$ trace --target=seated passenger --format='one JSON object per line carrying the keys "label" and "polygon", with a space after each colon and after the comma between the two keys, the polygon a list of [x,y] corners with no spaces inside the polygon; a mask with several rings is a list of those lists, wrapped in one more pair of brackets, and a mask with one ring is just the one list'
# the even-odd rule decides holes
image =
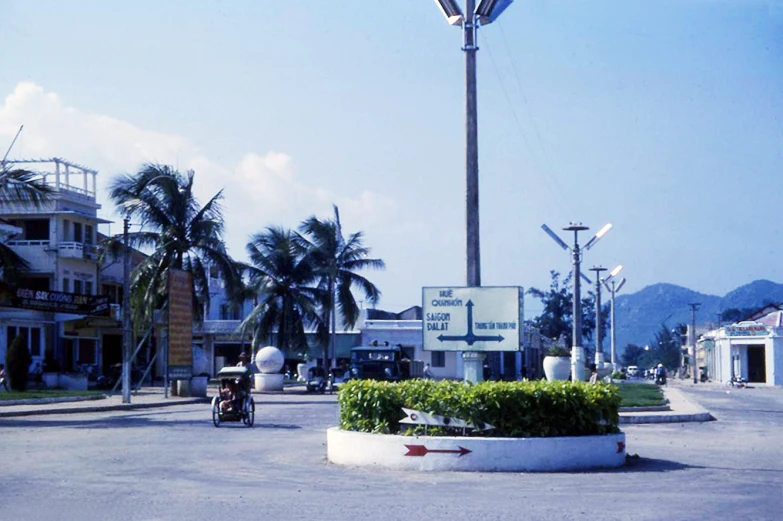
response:
{"label": "seated passenger", "polygon": [[223,387],[220,392],[221,401],[220,406],[222,411],[231,410],[229,409],[235,408],[235,402],[237,398],[237,387],[235,381],[231,380],[223,382]]}

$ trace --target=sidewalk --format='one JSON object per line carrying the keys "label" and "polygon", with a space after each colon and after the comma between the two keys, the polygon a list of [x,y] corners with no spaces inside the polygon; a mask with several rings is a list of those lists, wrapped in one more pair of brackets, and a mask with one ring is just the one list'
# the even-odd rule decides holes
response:
{"label": "sidewalk", "polygon": [[0,418],[9,417],[56,414],[87,413],[103,411],[131,410],[201,403],[209,403],[215,394],[215,389],[208,389],[208,397],[180,397],[169,394],[168,398],[164,397],[164,387],[144,387],[136,393],[132,393],[130,403],[122,404],[122,396],[120,392],[108,397],[51,398],[8,402],[0,401]]}
{"label": "sidewalk", "polygon": [[700,422],[714,420],[709,411],[685,396],[679,388],[689,385],[686,381],[680,381],[671,379],[669,384],[661,387],[665,398],[669,401],[668,410],[648,410],[660,408],[650,408],[620,409],[620,424],[665,423]]}
{"label": "sidewalk", "polygon": [[[164,397],[164,387],[144,387],[137,393],[131,394],[131,404],[123,404],[121,393],[105,398],[67,398],[6,402],[0,401],[0,418],[24,416],[78,413],[142,409],[203,403],[209,403],[217,391],[217,387],[211,386],[207,390],[208,397],[180,397],[169,394],[168,398]],[[669,401],[668,410],[620,410],[620,424],[665,423],[701,422],[713,419],[706,409],[686,398],[679,388],[689,384],[671,380],[669,385],[662,387],[665,396]],[[301,389],[287,389],[284,394],[300,394],[305,392]]]}

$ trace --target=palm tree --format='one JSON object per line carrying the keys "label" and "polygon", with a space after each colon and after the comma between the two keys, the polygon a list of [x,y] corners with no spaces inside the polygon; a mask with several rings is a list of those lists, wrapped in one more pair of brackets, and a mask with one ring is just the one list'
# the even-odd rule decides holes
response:
{"label": "palm tree", "polygon": [[[53,188],[47,184],[42,176],[29,170],[14,168],[12,164],[3,160],[0,164],[0,207],[5,207],[17,204],[31,204],[35,207],[39,207],[52,198]],[[18,283],[30,267],[29,263],[15,252],[4,242],[0,241],[0,282],[13,283]]]}
{"label": "palm tree", "polygon": [[350,235],[346,240],[343,235],[338,207],[334,205],[334,218],[325,220],[312,216],[300,224],[301,243],[308,251],[319,278],[319,287],[326,292],[322,304],[323,322],[330,324],[331,335],[329,345],[324,341],[324,368],[328,370],[330,363],[330,354],[335,355],[336,321],[337,312],[341,315],[342,321],[349,329],[354,326],[359,316],[359,309],[351,289],[356,287],[363,291],[366,299],[371,304],[376,304],[380,297],[380,292],[374,284],[355,272],[364,268],[385,269],[383,260],[369,258],[370,249],[363,245],[363,234],[359,232]]}
{"label": "palm tree", "polygon": [[253,235],[247,249],[252,265],[247,268],[250,276],[249,288],[257,299],[254,309],[240,327],[244,330],[253,328],[254,345],[276,333],[277,345],[284,353],[291,353],[307,347],[305,328],[307,323],[318,322],[318,307],[323,298],[323,291],[315,287],[317,280],[315,268],[295,231],[270,226],[260,233]]}
{"label": "palm tree", "polygon": [[[184,175],[168,166],[147,164],[135,175],[125,174],[114,180],[110,187],[110,197],[121,209],[126,218],[132,219],[141,225],[141,230],[129,233],[129,246],[152,251],[132,272],[132,290],[136,319],[147,325],[151,319],[153,311],[161,307],[167,299],[167,280],[170,269],[185,270],[191,274],[193,282],[194,317],[202,316],[197,311],[209,303],[209,270],[214,267],[225,283],[228,295],[238,295],[241,291],[241,281],[236,264],[227,253],[222,237],[224,224],[221,206],[222,191],[213,196],[205,205],[200,206],[193,193],[195,173],[191,171]],[[114,236],[116,241],[122,236]]]}
{"label": "palm tree", "polygon": [[53,188],[45,182],[44,178],[40,174],[24,169],[14,168],[12,163],[4,161],[0,164],[0,204],[5,205],[13,203],[31,203],[36,207],[40,207],[44,203],[52,199]]}

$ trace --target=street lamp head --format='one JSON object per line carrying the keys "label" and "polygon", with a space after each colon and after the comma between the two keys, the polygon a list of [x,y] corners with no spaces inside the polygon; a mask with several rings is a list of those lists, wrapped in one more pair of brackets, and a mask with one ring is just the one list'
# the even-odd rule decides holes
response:
{"label": "street lamp head", "polygon": [[622,278],[615,288],[615,292],[619,292],[623,285],[625,284],[626,280],[625,278]]}
{"label": "street lamp head", "polygon": [[592,247],[612,228],[612,224],[608,223],[592,238],[588,242],[585,246],[584,249],[588,250]]}
{"label": "street lamp head", "polygon": [[542,224],[541,228],[560,246],[565,250],[570,250],[569,246],[552,231],[546,224]]}
{"label": "street lamp head", "polygon": [[613,269],[610,273],[606,280],[610,280],[612,278],[616,276],[622,271],[623,267],[622,265],[619,265]]}
{"label": "street lamp head", "polygon": [[486,25],[495,21],[506,8],[511,4],[513,0],[480,0],[474,12],[479,18],[481,25]]}
{"label": "street lamp head", "polygon": [[458,26],[462,24],[464,17],[462,12],[455,0],[435,0],[450,25]]}

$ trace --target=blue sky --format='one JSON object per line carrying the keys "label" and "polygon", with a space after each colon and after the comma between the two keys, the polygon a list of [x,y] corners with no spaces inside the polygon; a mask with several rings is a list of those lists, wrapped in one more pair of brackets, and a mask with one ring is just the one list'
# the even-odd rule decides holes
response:
{"label": "blue sky", "polygon": [[[339,205],[347,231],[363,230],[374,254],[387,262],[387,271],[367,274],[383,290],[382,309],[402,309],[420,302],[422,286],[464,286],[464,66],[460,29],[448,26],[431,0],[380,3],[355,0],[136,2],[2,0],[0,4],[0,30],[8,43],[0,53],[0,141],[5,149],[22,123],[25,127],[11,157],[62,157],[100,170],[100,189],[117,173],[136,170],[145,160],[195,169],[202,200],[224,188],[230,253],[242,259],[248,236],[268,225],[295,226],[309,215],[330,216],[332,203]],[[556,229],[579,220],[596,231],[607,221],[615,226],[584,258],[584,267],[625,265],[626,293],[662,281],[717,295],[761,277],[781,282],[778,170],[783,161],[783,3],[777,0],[708,0],[523,2],[516,0],[496,23],[479,30],[478,74],[482,284],[548,287],[550,270],[569,271],[571,259],[539,229],[543,222]],[[102,192],[103,216],[117,218]],[[530,301],[532,315],[541,306]]]}

